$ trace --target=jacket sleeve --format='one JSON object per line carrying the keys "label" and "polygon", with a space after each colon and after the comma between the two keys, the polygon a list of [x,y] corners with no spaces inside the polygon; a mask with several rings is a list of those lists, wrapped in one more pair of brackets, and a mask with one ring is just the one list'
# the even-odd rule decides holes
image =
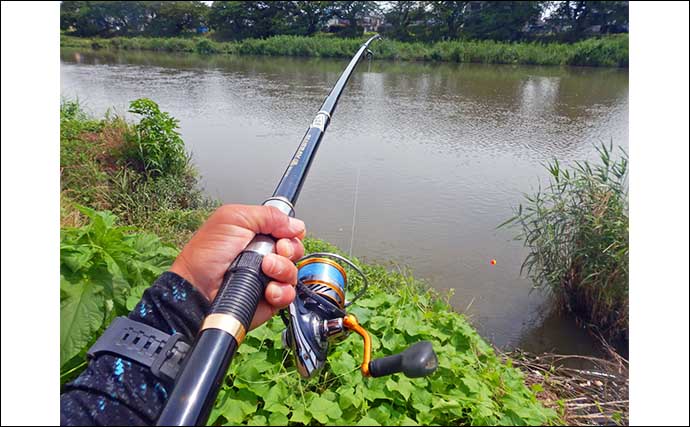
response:
{"label": "jacket sleeve", "polygon": [[[157,378],[151,374],[149,368],[123,357],[108,355],[100,355],[89,362],[84,372],[73,381],[64,386],[60,402],[61,412],[60,425],[151,425],[155,423],[166,401],[173,384]],[[177,274],[167,271],[157,279],[151,287],[146,290],[141,300],[127,317],[131,319],[151,326],[169,334],[177,332],[183,334],[188,343],[192,343],[210,306],[209,301],[188,282]]]}

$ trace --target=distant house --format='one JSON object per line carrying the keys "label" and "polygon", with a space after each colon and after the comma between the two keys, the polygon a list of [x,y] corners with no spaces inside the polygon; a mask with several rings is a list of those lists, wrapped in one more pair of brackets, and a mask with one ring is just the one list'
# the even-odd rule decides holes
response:
{"label": "distant house", "polygon": [[[365,16],[357,21],[357,25],[363,27],[365,32],[374,32],[378,31],[380,27],[384,24],[384,19],[379,16]],[[333,17],[327,21],[326,26],[329,32],[335,32],[343,28],[350,26],[350,20],[336,17]]]}
{"label": "distant house", "polygon": [[331,31],[332,31],[339,28],[343,28],[348,26],[350,25],[350,21],[346,19],[342,19],[337,17],[333,17],[327,21],[326,26],[330,32]]}
{"label": "distant house", "polygon": [[541,18],[534,22],[526,23],[523,29],[523,33],[533,36],[546,36],[553,35],[557,30],[554,25],[547,22],[542,18]]}
{"label": "distant house", "polygon": [[365,32],[374,32],[379,31],[379,28],[383,25],[384,21],[383,17],[378,16],[374,16],[370,15],[371,16],[366,16],[359,20],[358,24],[363,27]]}

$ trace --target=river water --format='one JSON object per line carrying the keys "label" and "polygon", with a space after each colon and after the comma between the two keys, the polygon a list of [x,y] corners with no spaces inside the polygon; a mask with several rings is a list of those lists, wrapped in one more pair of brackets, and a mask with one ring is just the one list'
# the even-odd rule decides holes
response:
{"label": "river water", "polygon": [[[328,240],[363,260],[410,267],[416,276],[443,292],[454,289],[450,301],[457,311],[465,313],[485,338],[502,348],[593,355],[600,353],[592,338],[569,319],[550,313],[548,301],[519,271],[527,250],[512,238],[517,230],[495,228],[512,215],[523,194],[546,182],[547,173],[541,164],[555,157],[564,163],[596,159],[595,143],[611,142],[628,150],[628,70],[467,64],[443,64],[377,61],[361,63],[344,92],[300,196],[296,211],[312,235]],[[64,97],[78,97],[90,113],[100,116],[108,110],[125,116],[129,101],[142,97],[151,98],[180,121],[180,132],[201,174],[203,186],[209,195],[225,202],[257,204],[271,194],[306,129],[348,60],[182,55],[135,52],[91,52],[63,49],[61,53],[61,92]]]}

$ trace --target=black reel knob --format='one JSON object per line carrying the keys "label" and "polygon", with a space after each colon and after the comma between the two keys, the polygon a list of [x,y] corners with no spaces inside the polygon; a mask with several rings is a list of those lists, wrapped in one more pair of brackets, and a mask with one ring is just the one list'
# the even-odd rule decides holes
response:
{"label": "black reel knob", "polygon": [[430,341],[422,341],[412,345],[402,352],[394,355],[374,360],[369,363],[369,372],[372,377],[378,377],[400,372],[404,373],[407,377],[414,378],[426,376],[431,374],[438,368],[438,360]]}

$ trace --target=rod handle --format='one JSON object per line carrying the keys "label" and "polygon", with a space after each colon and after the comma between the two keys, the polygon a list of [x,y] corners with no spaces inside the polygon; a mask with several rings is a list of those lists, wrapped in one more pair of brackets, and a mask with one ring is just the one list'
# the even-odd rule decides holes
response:
{"label": "rod handle", "polygon": [[[246,249],[238,255],[225,274],[217,294],[213,302],[209,313],[202,329],[209,327],[214,327],[218,325],[208,319],[230,316],[240,323],[244,329],[237,333],[242,336],[234,336],[239,344],[248,330],[269,279],[263,272],[261,267],[264,255],[255,251]],[[261,236],[265,242],[268,236]]]}

